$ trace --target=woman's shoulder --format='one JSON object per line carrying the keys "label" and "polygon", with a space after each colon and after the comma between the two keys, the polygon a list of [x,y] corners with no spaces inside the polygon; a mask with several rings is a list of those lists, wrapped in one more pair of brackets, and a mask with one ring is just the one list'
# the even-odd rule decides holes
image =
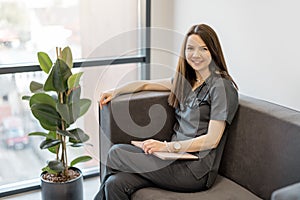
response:
{"label": "woman's shoulder", "polygon": [[238,97],[238,93],[237,90],[232,81],[226,78],[219,76],[218,77],[214,77],[212,81],[211,82],[210,89],[210,93],[211,97],[215,97],[214,96],[219,98],[220,96],[224,96],[224,98],[236,99],[237,101]]}
{"label": "woman's shoulder", "polygon": [[218,88],[224,88],[229,89],[236,90],[236,89],[232,81],[226,78],[219,75],[216,75],[212,77],[209,84],[211,89]]}

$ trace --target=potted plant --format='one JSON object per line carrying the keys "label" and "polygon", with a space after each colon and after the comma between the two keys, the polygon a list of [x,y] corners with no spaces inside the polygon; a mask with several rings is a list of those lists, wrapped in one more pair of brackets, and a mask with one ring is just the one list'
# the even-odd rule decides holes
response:
{"label": "potted plant", "polygon": [[47,149],[54,154],[53,160],[47,161],[47,165],[42,170],[41,179],[42,199],[46,200],[61,199],[83,199],[83,180],[81,171],[73,166],[78,163],[90,160],[91,156],[80,156],[69,163],[67,152],[71,147],[82,147],[89,140],[89,136],[81,129],[73,126],[77,119],[85,114],[91,105],[91,100],[80,98],[81,92],[80,79],[83,72],[72,74],[73,61],[71,49],[67,47],[62,50],[56,47],[57,60],[53,63],[47,54],[43,52],[38,52],[38,58],[40,67],[48,76],[44,83],[39,83],[33,80],[30,85],[31,96],[23,96],[22,100],[29,100],[30,109],[34,117],[38,120],[40,124],[47,132],[33,132],[28,135],[33,136],[41,136],[45,138],[40,145],[40,149]]}

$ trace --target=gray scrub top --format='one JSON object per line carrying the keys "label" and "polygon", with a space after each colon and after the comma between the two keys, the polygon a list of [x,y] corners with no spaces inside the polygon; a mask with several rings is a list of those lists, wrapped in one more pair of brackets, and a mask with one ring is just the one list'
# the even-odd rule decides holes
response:
{"label": "gray scrub top", "polygon": [[[184,140],[194,138],[203,135],[207,133],[209,121],[212,120],[223,120],[227,122],[227,125],[231,124],[238,107],[238,95],[237,91],[230,80],[226,79],[215,73],[211,73],[204,83],[193,91],[189,88],[188,94],[185,100],[175,111],[176,122],[174,126],[174,133],[171,141]],[[217,148],[209,150],[193,153],[199,155],[199,160],[186,162],[187,167],[191,170],[195,177],[199,179],[208,173],[209,175],[207,186],[209,188],[215,180],[219,166],[226,138],[226,131],[225,131]]]}

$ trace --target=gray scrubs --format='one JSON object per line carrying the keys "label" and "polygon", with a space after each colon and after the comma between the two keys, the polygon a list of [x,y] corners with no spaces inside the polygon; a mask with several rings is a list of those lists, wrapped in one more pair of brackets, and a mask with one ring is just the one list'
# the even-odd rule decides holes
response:
{"label": "gray scrubs", "polygon": [[[108,154],[106,166],[100,189],[95,198],[97,200],[129,200],[131,195],[137,190],[141,188],[154,186],[163,188],[169,190],[184,192],[191,192],[200,191],[209,188],[215,181],[226,136],[226,131],[216,149],[193,153],[199,155],[199,160],[188,161],[184,160],[170,161],[162,160],[152,155],[144,154],[141,149],[131,145],[125,144],[118,144],[113,146],[110,150]],[[209,120],[223,120],[230,124],[238,107],[238,97],[237,92],[230,81],[220,77],[213,73],[202,86],[198,87],[195,91],[189,90],[186,99],[175,112],[177,122],[174,127],[173,141],[190,139],[207,133]]]}
{"label": "gray scrubs", "polygon": [[[210,77],[200,86],[193,91],[190,89],[189,93],[184,102],[180,104],[180,108],[175,111],[177,122],[174,127],[175,133],[172,138],[172,141],[179,141],[194,138],[206,134],[208,129],[208,124],[210,120],[220,120],[225,121],[230,125],[238,107],[238,94],[231,81],[221,77],[213,72]],[[185,163],[198,180],[207,174],[209,175],[207,185],[209,189],[215,180],[218,170],[222,153],[224,148],[226,137],[226,130],[217,148],[210,150],[193,153],[198,155],[200,159],[196,161],[188,161]]]}

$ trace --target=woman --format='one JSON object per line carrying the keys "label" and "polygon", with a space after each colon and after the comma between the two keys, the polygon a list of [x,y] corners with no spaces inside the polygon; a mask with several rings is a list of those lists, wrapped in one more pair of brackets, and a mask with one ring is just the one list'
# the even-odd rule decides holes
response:
{"label": "woman", "polygon": [[[206,24],[193,25],[186,35],[182,46],[181,53],[174,78],[154,81],[139,81],[128,84],[115,90],[103,93],[100,98],[100,109],[114,97],[120,94],[145,90],[171,90],[168,101],[175,109],[176,122],[174,126],[174,132],[170,142],[151,139],[143,141],[142,150],[134,146],[125,144],[114,145],[110,150],[107,159],[105,174],[103,178],[100,190],[95,199],[120,200],[130,199],[132,193],[141,188],[152,186],[163,188],[169,190],[183,192],[193,192],[205,190],[211,187],[215,180],[217,174],[226,136],[225,129],[232,121],[238,107],[238,101],[237,86],[229,74],[226,65],[219,40],[214,30]],[[191,160],[163,161],[150,154],[156,151],[183,152],[191,152],[200,158],[197,160]]]}

